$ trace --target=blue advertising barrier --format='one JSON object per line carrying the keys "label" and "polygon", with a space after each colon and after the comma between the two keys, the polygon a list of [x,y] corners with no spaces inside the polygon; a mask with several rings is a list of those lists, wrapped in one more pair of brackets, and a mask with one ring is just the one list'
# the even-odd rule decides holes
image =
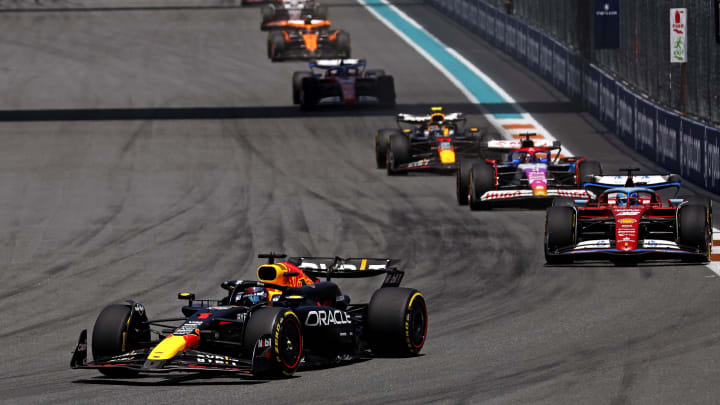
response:
{"label": "blue advertising barrier", "polygon": [[[720,193],[720,130],[706,126],[682,117],[677,112],[667,111],[639,96],[594,65],[586,63],[580,55],[519,19],[509,15],[483,0],[429,0],[431,4],[492,44],[508,53],[529,69],[537,73],[572,100],[580,101],[585,108],[628,145],[644,156],[669,170],[714,193]],[[610,11],[617,9],[611,3]]]}

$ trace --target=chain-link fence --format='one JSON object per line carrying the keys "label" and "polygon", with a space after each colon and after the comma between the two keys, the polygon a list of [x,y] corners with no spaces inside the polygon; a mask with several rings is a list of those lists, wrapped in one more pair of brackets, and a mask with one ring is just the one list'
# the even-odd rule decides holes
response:
{"label": "chain-link fence", "polygon": [[[715,39],[715,0],[621,0],[620,5],[620,49],[610,50],[592,50],[592,0],[512,0],[513,14],[586,56],[590,62],[595,63],[650,99],[662,105],[678,111],[682,111],[703,121],[720,124],[720,46]],[[670,64],[669,24],[670,8],[688,8],[688,62],[686,66],[686,106],[682,106],[681,64]],[[490,0],[498,8],[506,8],[506,0]]]}

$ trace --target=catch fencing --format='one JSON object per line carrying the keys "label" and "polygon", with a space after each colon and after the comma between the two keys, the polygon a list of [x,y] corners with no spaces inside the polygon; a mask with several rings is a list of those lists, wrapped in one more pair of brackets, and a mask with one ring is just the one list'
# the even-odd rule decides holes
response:
{"label": "catch fencing", "polygon": [[[649,93],[617,77],[618,72],[630,73],[636,78],[645,74],[640,67],[622,66],[623,50],[607,51],[593,51],[588,41],[593,29],[585,24],[580,29],[568,26],[569,22],[591,18],[592,1],[562,0],[514,0],[516,15],[510,15],[503,9],[504,0],[427,0],[435,7],[498,48],[503,50],[531,70],[539,74],[571,99],[582,102],[585,107],[611,131],[615,133],[630,147],[669,170],[714,193],[720,193],[720,130],[699,121],[685,117],[660,101],[673,99],[677,90],[671,82],[665,87],[658,87],[658,80],[652,81],[658,94],[665,92],[664,98],[654,99]],[[714,93],[708,93],[701,97],[696,89],[694,105],[705,102],[707,110],[720,108],[717,98],[720,91],[716,83],[702,83],[704,87],[715,88]],[[549,13],[534,13],[541,3],[558,14],[562,11],[577,17],[563,19]],[[623,0],[621,14],[627,13],[628,4],[637,3],[655,4],[668,3],[664,0],[633,1]],[[667,60],[669,66],[669,46],[663,49],[660,43],[656,48]],[[552,25],[549,35],[532,25]],[[708,70],[716,70],[705,75],[718,76],[718,59]],[[668,25],[670,11],[662,11],[664,25]],[[529,24],[522,16],[526,14],[533,14],[533,24]],[[688,89],[698,81],[690,82],[691,74],[688,64]],[[676,67],[666,67],[667,75],[674,74]],[[656,57],[645,56],[645,67]],[[674,1],[672,7],[681,7],[682,1]],[[688,57],[693,61],[692,42]],[[689,19],[688,26],[691,31],[693,20]],[[589,63],[596,57],[597,64]],[[651,83],[646,76],[645,83]],[[692,7],[687,12],[692,15]]]}

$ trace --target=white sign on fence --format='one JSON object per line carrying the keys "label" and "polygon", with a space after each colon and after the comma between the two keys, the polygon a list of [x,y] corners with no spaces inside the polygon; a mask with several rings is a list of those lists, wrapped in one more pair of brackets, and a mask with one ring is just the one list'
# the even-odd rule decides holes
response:
{"label": "white sign on fence", "polygon": [[670,8],[670,63],[687,63],[687,8]]}

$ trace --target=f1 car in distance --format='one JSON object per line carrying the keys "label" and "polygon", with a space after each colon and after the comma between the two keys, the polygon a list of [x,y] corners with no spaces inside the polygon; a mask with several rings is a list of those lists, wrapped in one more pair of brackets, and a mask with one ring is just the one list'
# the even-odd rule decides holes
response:
{"label": "f1 car in distance", "polygon": [[[219,372],[270,378],[291,377],[299,365],[326,365],[381,354],[385,356],[416,356],[424,346],[428,323],[427,310],[423,295],[418,290],[399,287],[404,273],[393,266],[390,259],[352,259],[297,257],[276,264],[275,260],[286,256],[270,253],[258,256],[269,260],[257,269],[258,281],[236,280],[225,281],[220,285],[228,294],[220,300],[196,300],[193,293],[179,293],[178,298],[187,301],[179,318],[149,320],[145,306],[136,302],[106,307],[99,315],[94,326],[91,344],[94,360],[87,362],[87,331],[83,329],[70,366],[75,369],[94,369],[109,377],[126,378],[142,373],[187,372]],[[385,275],[383,286],[374,293],[369,303],[354,304],[331,279],[367,277]]]}
{"label": "f1 car in distance", "polygon": [[265,5],[261,9],[262,18],[261,29],[264,31],[283,27],[282,22],[290,20],[303,20],[307,18],[323,20],[327,19],[328,13],[328,7],[313,0],[282,0],[282,1]]}
{"label": "f1 car in distance", "polygon": [[400,175],[415,171],[428,171],[444,173],[452,173],[457,169],[459,160],[474,157],[480,157],[482,153],[482,141],[492,135],[475,128],[466,128],[466,118],[460,113],[444,113],[442,107],[432,107],[430,113],[425,115],[398,114],[396,120],[399,128],[377,130],[375,140],[376,162],[378,168],[387,170],[388,175]]}
{"label": "f1 car in distance", "polygon": [[293,92],[293,104],[299,104],[304,108],[310,108],[321,102],[333,102],[345,104],[352,104],[369,101],[385,105],[395,105],[394,78],[381,70],[366,70],[366,61],[361,59],[333,59],[331,60],[319,60],[310,62],[309,66],[311,70],[294,72],[292,78]]}
{"label": "f1 car in distance", "polygon": [[675,197],[681,185],[681,178],[676,175],[631,175],[636,169],[625,169],[627,176],[590,176],[585,184],[591,199],[562,199],[554,201],[553,206],[547,209],[545,239],[545,256],[548,263],[568,263],[577,260],[680,259],[687,262],[707,262],[710,258],[712,239],[712,200],[705,201],[700,204],[680,198],[669,198],[665,203],[659,194],[665,190],[674,190],[670,197]]}
{"label": "f1 car in distance", "polygon": [[312,19],[294,20],[280,21],[278,27],[269,32],[267,46],[268,56],[272,61],[325,59],[344,58],[349,58],[351,54],[350,35],[342,30],[330,29],[330,20]]}
{"label": "f1 car in distance", "polygon": [[471,210],[490,209],[494,203],[518,200],[541,200],[549,202],[553,198],[559,196],[581,198],[587,197],[587,193],[582,187],[582,180],[586,175],[602,175],[601,163],[580,157],[560,157],[561,145],[559,141],[550,142],[545,140],[535,141],[529,139],[536,134],[524,134],[525,140],[509,140],[491,141],[484,145],[487,150],[508,152],[504,160],[492,160],[465,162],[457,172],[457,183],[456,191],[458,203],[463,206],[469,202]]}

